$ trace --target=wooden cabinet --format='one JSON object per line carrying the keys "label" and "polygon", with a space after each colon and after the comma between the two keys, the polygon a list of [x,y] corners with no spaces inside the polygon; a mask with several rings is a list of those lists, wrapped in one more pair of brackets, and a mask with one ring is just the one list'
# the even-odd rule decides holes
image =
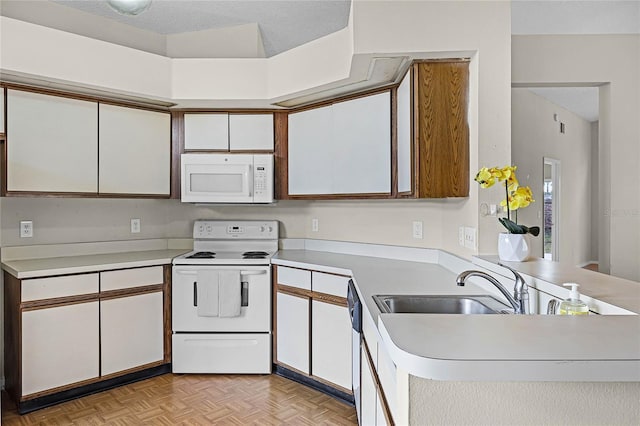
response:
{"label": "wooden cabinet", "polygon": [[347,284],[349,277],[308,270],[279,266],[276,273],[277,279],[277,288],[275,330],[276,339],[274,359],[277,365],[282,368],[275,370],[286,376],[289,369],[307,376],[307,383],[326,390],[327,385],[334,389],[341,398],[351,398],[352,386],[351,324],[346,301]]}
{"label": "wooden cabinet", "polygon": [[167,113],[103,104],[99,105],[99,192],[106,194],[133,194],[170,195],[171,115]]}
{"label": "wooden cabinet", "polygon": [[[413,118],[412,126],[413,136],[413,197],[422,198],[467,197],[469,192],[469,127],[468,123],[469,93],[469,62],[465,60],[457,61],[431,61],[415,63],[411,68],[412,87],[411,98]],[[402,88],[397,98],[402,98],[406,108],[406,88]],[[399,117],[399,126],[406,127],[406,116]],[[401,188],[399,179],[398,192],[406,190],[407,186],[404,182]],[[399,147],[407,143],[398,139]],[[401,167],[406,167],[406,157]],[[405,128],[403,138],[407,138]]]}
{"label": "wooden cabinet", "polygon": [[330,105],[290,114],[288,118],[287,169],[279,172],[287,174],[288,187],[281,189],[280,198],[295,198],[299,196],[322,195],[341,197],[359,194],[391,194],[391,103],[389,90],[376,94],[334,103]]}
{"label": "wooden cabinet", "polygon": [[168,310],[169,266],[154,266],[140,268],[19,280],[8,273],[4,273],[5,341],[6,388],[15,401],[21,413],[117,384],[170,371],[169,327],[170,321]]}
{"label": "wooden cabinet", "polygon": [[192,151],[274,151],[274,123],[273,114],[257,113],[253,114],[227,113],[184,113],[184,150]]}
{"label": "wooden cabinet", "polygon": [[93,102],[8,89],[7,104],[6,190],[10,192],[88,193],[98,193],[98,112],[97,103]]}

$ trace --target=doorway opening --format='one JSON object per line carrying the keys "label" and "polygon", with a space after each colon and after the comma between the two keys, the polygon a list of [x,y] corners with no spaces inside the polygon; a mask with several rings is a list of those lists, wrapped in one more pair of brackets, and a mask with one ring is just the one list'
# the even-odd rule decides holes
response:
{"label": "doorway opening", "polygon": [[546,260],[559,261],[559,230],[560,182],[560,160],[545,157],[543,161],[543,196],[544,200],[543,215],[543,221],[544,227],[543,236],[544,240],[543,247],[543,258]]}

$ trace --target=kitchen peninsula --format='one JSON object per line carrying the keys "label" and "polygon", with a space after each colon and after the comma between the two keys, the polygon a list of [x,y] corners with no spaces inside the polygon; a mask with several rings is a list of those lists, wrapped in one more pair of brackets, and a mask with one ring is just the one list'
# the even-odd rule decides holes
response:
{"label": "kitchen peninsula", "polygon": [[[474,281],[475,286],[459,287],[455,285],[456,274],[467,269],[484,269],[487,260],[476,259],[482,266],[473,264],[442,251],[309,240],[285,241],[284,248],[272,260],[272,264],[352,276],[363,304],[363,334],[373,365],[390,416],[396,424],[451,423],[469,424],[479,421],[494,424],[512,424],[516,417],[519,424],[555,423],[559,421],[633,423],[640,419],[640,408],[637,403],[640,392],[640,326],[640,304],[634,294],[630,294],[624,310],[612,306],[605,292],[601,292],[601,313],[627,313],[627,315],[592,315],[582,318],[539,315],[496,315],[382,314],[371,297],[377,294],[471,294],[495,292],[480,281]],[[561,297],[566,290],[555,283],[546,284],[557,287],[555,294]],[[540,280],[523,272],[528,282],[538,285]],[[626,281],[627,291],[638,284]],[[366,402],[363,376],[363,413]],[[539,292],[532,286],[531,293],[535,295]],[[522,269],[532,266],[524,262]]]}

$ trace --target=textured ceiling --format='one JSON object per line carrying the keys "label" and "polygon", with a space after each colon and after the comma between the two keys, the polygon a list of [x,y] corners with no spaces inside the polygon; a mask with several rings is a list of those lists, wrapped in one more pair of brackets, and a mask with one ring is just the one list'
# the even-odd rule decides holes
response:
{"label": "textured ceiling", "polygon": [[53,0],[56,3],[159,34],[166,35],[229,27],[252,23],[258,23],[266,57],[269,57],[342,29],[347,26],[350,10],[350,0],[196,0],[154,0],[149,9],[140,15],[133,17],[121,15],[112,10],[105,1]]}

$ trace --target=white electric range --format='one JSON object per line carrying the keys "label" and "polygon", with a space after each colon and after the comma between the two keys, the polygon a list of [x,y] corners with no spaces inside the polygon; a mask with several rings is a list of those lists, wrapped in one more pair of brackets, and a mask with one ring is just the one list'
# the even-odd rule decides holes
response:
{"label": "white electric range", "polygon": [[271,304],[272,290],[270,260],[278,248],[278,221],[243,221],[197,220],[194,224],[194,250],[173,259],[172,291],[172,372],[179,373],[267,374],[271,372]]}

